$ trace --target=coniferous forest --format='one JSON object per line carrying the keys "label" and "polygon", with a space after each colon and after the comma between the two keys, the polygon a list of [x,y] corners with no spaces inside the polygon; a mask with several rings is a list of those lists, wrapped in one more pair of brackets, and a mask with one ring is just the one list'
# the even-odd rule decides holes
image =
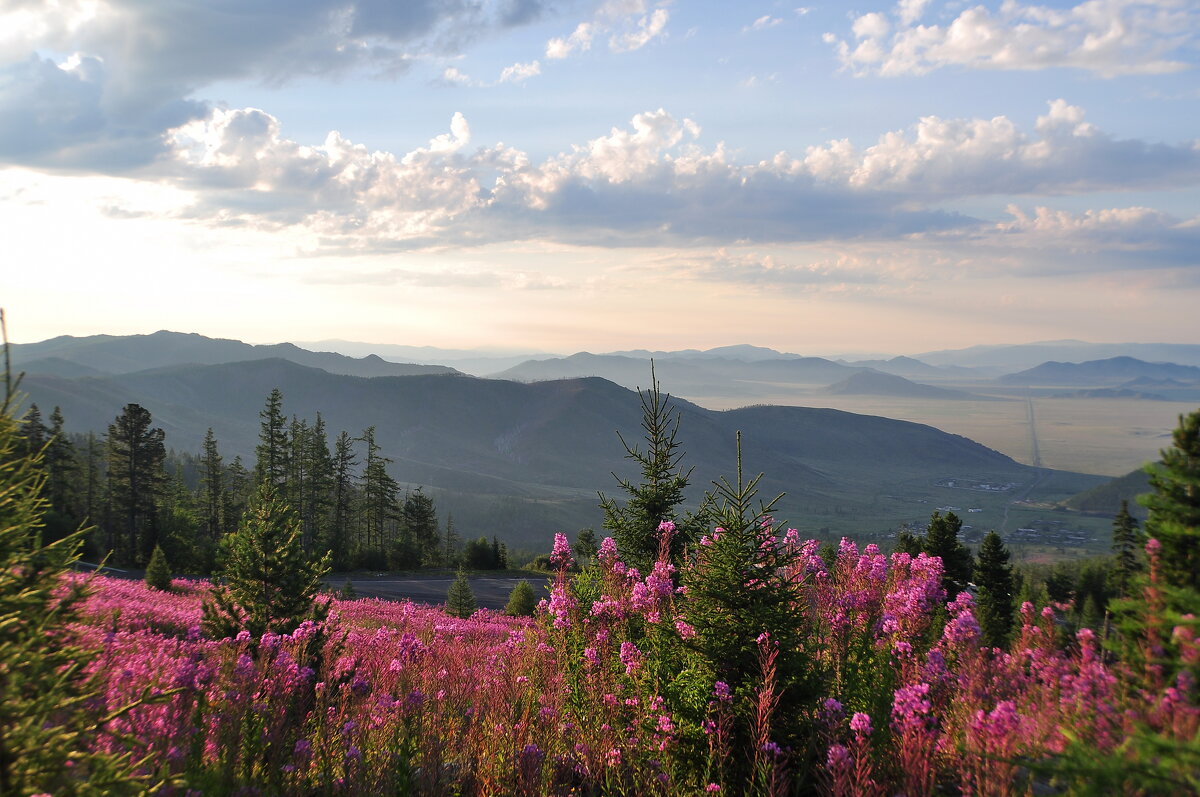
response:
{"label": "coniferous forest", "polygon": [[[846,539],[831,547],[776,522],[758,476],[743,472],[740,454],[696,508],[684,508],[683,490],[691,480],[677,414],[657,387],[642,393],[644,441],[625,446],[640,472],[618,479],[619,495],[601,497],[608,535],[555,536],[549,555],[550,597],[537,605],[527,582],[514,589],[507,612],[478,609],[463,569],[503,565],[503,547],[485,539],[461,548],[420,489],[401,495],[369,427],[357,438],[340,431],[330,451],[323,422],[286,417],[278,390],[267,398],[254,463],[225,462],[211,433],[195,458],[169,452],[148,411],[130,404],[102,437],[68,437],[57,410],[45,424],[35,406],[19,415],[11,379],[0,422],[0,793],[305,794],[1184,794],[1200,790],[1196,553],[1200,548],[1200,411],[1184,417],[1151,476],[1144,529],[1123,505],[1113,525],[1113,557],[1071,570],[1018,573],[1001,538],[992,532],[974,553],[959,541],[960,518],[936,512],[923,534],[901,534],[892,553]],[[443,608],[335,594],[322,582],[333,566],[410,567],[461,565]],[[146,570],[142,581],[78,570],[83,554]],[[175,579],[184,570],[210,578]]]}

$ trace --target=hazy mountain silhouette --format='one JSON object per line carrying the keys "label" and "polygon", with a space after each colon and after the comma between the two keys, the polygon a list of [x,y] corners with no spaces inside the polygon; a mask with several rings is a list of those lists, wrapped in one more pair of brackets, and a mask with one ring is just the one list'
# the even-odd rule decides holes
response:
{"label": "hazy mountain silhouette", "polygon": [[1092,343],[1074,340],[1064,340],[1023,344],[974,346],[961,349],[934,351],[913,355],[923,362],[938,366],[958,365],[976,368],[988,368],[1012,371],[1027,369],[1048,361],[1071,362],[1075,363],[1119,357],[1133,357],[1149,362],[1171,362],[1200,367],[1200,345],[1155,343]]}
{"label": "hazy mountain silhouette", "polygon": [[390,376],[453,372],[451,368],[438,365],[399,364],[386,361],[374,354],[358,359],[330,352],[314,352],[286,343],[267,345],[252,345],[237,340],[209,338],[195,333],[186,334],[162,330],[148,335],[115,336],[101,335],[82,337],[63,336],[36,343],[11,345],[14,368],[40,373],[55,373],[68,376],[63,365],[48,367],[46,363],[73,363],[101,373],[122,374],[153,368],[192,364],[213,364],[273,358],[280,358],[333,373],[358,376]]}
{"label": "hazy mountain silhouette", "polygon": [[[823,386],[865,369],[840,364],[822,358],[793,356],[768,359],[745,360],[711,357],[655,359],[655,372],[664,390],[673,394],[742,397],[752,398],[777,390],[779,384],[790,385]],[[650,382],[648,364],[645,358],[619,355],[600,355],[583,352],[563,358],[529,361],[492,375],[493,378],[529,381],[598,376],[629,388],[645,386]]]}
{"label": "hazy mountain silhouette", "polygon": [[1046,362],[1033,368],[998,378],[999,383],[1010,385],[1078,386],[1087,387],[1119,384],[1143,377],[1154,379],[1173,379],[1191,382],[1200,381],[1200,367],[1163,362],[1153,363],[1125,356],[1088,361],[1082,363]]}
{"label": "hazy mountain silhouette", "polygon": [[[31,400],[46,408],[61,405],[69,431],[104,431],[127,402],[145,405],[173,448],[198,452],[205,430],[212,426],[225,456],[250,455],[257,440],[260,410],[273,387],[283,391],[285,413],[312,420],[321,412],[332,435],[343,429],[356,435],[369,425],[399,480],[445,491],[457,521],[484,525],[512,539],[544,537],[547,528],[597,521],[595,490],[613,490],[613,472],[635,476],[615,432],[638,441],[641,412],[637,395],[605,379],[585,378],[527,383],[450,374],[367,378],[339,375],[278,359],[201,366],[183,366],[81,379],[31,375],[23,385]],[[826,409],[794,407],[753,407],[717,413],[679,400],[687,464],[696,466],[694,500],[708,480],[733,470],[736,432],[741,430],[746,469],[766,472],[763,493],[789,492],[786,509],[808,515],[874,505],[882,491],[929,485],[940,478],[968,473],[1023,480],[1029,469],[968,439],[917,424]]]}
{"label": "hazy mountain silhouette", "polygon": [[821,393],[829,395],[865,395],[954,400],[991,400],[992,397],[978,395],[964,391],[938,387],[914,382],[897,375],[873,371],[864,371],[853,375],[841,381],[822,389]]}

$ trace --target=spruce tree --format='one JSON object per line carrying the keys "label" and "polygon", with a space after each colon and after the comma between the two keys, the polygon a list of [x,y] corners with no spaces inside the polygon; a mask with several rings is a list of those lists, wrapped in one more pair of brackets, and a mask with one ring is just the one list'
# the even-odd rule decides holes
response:
{"label": "spruce tree", "polygon": [[1161,574],[1167,585],[1200,594],[1200,410],[1181,417],[1173,435],[1173,446],[1161,451],[1161,464],[1146,466],[1153,492],[1141,498],[1141,502],[1150,511],[1145,523],[1146,534],[1161,543]]}
{"label": "spruce tree", "polygon": [[60,408],[56,405],[50,417],[49,437],[46,444],[44,462],[47,473],[47,496],[54,511],[63,516],[75,516],[78,465],[75,450],[64,428],[65,421]]}
{"label": "spruce tree", "polygon": [[1010,553],[997,533],[991,530],[982,540],[974,572],[974,579],[977,589],[978,620],[981,627],[984,645],[1005,649],[1014,624],[1014,592],[1013,569],[1010,563]]}
{"label": "spruce tree", "polygon": [[171,570],[166,556],[161,546],[156,545],[152,553],[144,578],[146,585],[154,589],[171,592],[172,584]]}
{"label": "spruce tree", "polygon": [[202,513],[202,526],[208,539],[214,542],[222,535],[224,526],[223,517],[225,506],[225,468],[212,427],[209,427],[204,438],[200,464],[201,476],[200,485]]}
{"label": "spruce tree", "polygon": [[45,464],[43,453],[51,431],[43,424],[41,412],[37,404],[33,403],[26,412],[20,423],[18,434],[22,453],[30,456],[37,455],[43,468]]}
{"label": "spruce tree", "polygon": [[943,587],[946,591],[948,599],[952,599],[960,592],[965,590],[972,574],[973,562],[970,550],[957,538],[962,526],[962,520],[951,511],[943,517],[938,511],[932,515],[923,543],[924,550],[928,555],[941,557],[943,564]]}
{"label": "spruce tree", "polygon": [[347,432],[342,431],[336,440],[333,457],[330,516],[326,541],[326,545],[332,552],[334,568],[345,569],[350,568],[350,556],[352,545],[352,525],[355,497],[354,476],[355,454],[353,448],[353,440]]}
{"label": "spruce tree", "polygon": [[[366,456],[361,481],[363,533],[359,551],[366,553],[369,561],[381,565],[390,543],[395,540],[399,517],[397,509],[398,485],[386,470],[392,460],[382,455],[374,437],[375,430],[374,426],[366,428],[360,440],[366,444]],[[402,547],[394,555],[396,565],[404,568],[413,566],[414,553]]]}
{"label": "spruce tree", "polygon": [[[152,793],[156,786],[137,780],[128,757],[98,752],[97,738],[104,730],[88,708],[104,700],[85,671],[95,655],[76,646],[69,629],[85,596],[86,583],[65,580],[79,556],[85,529],[45,545],[40,538],[48,503],[43,494],[45,476],[41,460],[42,448],[31,450],[14,415],[17,398],[7,365],[7,343],[0,410],[0,795]],[[3,327],[3,314],[0,310],[0,332]]]}
{"label": "spruce tree", "polygon": [[505,614],[511,616],[532,616],[536,605],[536,597],[532,587],[527,581],[521,580],[512,588],[505,610]]}
{"label": "spruce tree", "polygon": [[424,493],[422,487],[406,493],[402,509],[403,527],[407,543],[412,548],[414,557],[418,565],[436,565],[440,557],[440,533],[435,504],[432,499]]}
{"label": "spruce tree", "polygon": [[266,405],[260,413],[261,422],[260,426],[259,443],[255,450],[256,462],[254,471],[256,483],[266,482],[275,490],[285,490],[288,474],[288,443],[287,424],[282,407],[283,398],[280,390],[276,388],[269,394]]}
{"label": "spruce tree", "polygon": [[227,467],[224,474],[224,493],[222,513],[222,535],[229,535],[236,531],[240,524],[252,492],[252,475],[243,464],[240,456],[236,456]]}
{"label": "spruce tree", "polygon": [[290,633],[306,620],[323,621],[328,612],[328,603],[317,599],[324,577],[329,571],[329,555],[315,559],[304,552],[299,522],[290,508],[277,497],[269,482],[262,481],[238,529],[228,540],[228,553],[223,575],[225,584],[215,586],[203,609],[203,627],[211,638],[233,636],[244,629],[256,638],[267,632],[282,634]]}
{"label": "spruce tree", "polygon": [[163,468],[166,455],[163,429],[152,427],[152,415],[139,404],[128,404],[107,431],[109,501],[112,521],[120,533],[113,541],[124,562],[131,564],[145,563],[157,540],[157,506],[166,478]]}
{"label": "spruce tree", "polygon": [[1131,596],[1134,580],[1142,568],[1139,556],[1140,538],[1137,520],[1128,512],[1128,501],[1122,500],[1119,512],[1114,519],[1112,548],[1114,557],[1114,566],[1112,574],[1112,581],[1118,597],[1126,598]]}
{"label": "spruce tree", "polygon": [[693,469],[684,470],[680,464],[684,455],[677,439],[680,421],[679,411],[670,403],[670,396],[663,394],[654,373],[652,364],[651,389],[638,392],[642,409],[642,425],[646,450],[630,444],[617,432],[627,455],[641,467],[642,481],[638,484],[613,474],[627,498],[624,506],[600,492],[600,504],[604,514],[604,528],[611,530],[624,560],[644,571],[649,569],[658,556],[661,539],[660,524],[665,521],[676,522],[678,531],[671,540],[671,557],[674,562],[679,563],[684,548],[702,523],[693,518],[678,518],[677,509],[681,504]]}
{"label": "spruce tree", "polygon": [[458,558],[459,544],[459,536],[455,527],[452,514],[448,513],[447,516],[443,538],[442,561],[442,565],[447,567],[453,566]]}
{"label": "spruce tree", "polygon": [[456,578],[449,588],[447,596],[446,611],[450,615],[464,619],[470,617],[475,611],[477,607],[477,602],[463,568],[459,567]]}
{"label": "spruce tree", "polygon": [[[779,703],[773,718],[773,735],[782,746],[800,747],[806,737],[807,708],[817,696],[814,670],[802,644],[806,636],[805,611],[797,583],[785,575],[795,567],[798,552],[781,540],[769,513],[779,497],[768,503],[758,502],[757,489],[762,473],[747,482],[743,476],[739,432],[736,482],[721,477],[705,500],[716,528],[698,542],[695,564],[685,570],[683,580],[688,598],[683,612],[697,635],[686,643],[699,653],[715,680],[724,681],[745,706],[763,680],[762,653],[765,647],[776,650],[775,688]],[[751,762],[759,752],[753,734],[754,717],[739,714],[732,730],[734,749],[740,749],[746,758],[732,765],[749,779]]]}

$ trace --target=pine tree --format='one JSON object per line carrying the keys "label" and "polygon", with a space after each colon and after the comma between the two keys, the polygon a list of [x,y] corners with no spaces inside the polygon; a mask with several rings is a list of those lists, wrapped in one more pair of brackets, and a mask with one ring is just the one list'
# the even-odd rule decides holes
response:
{"label": "pine tree", "polygon": [[1140,536],[1137,522],[1128,511],[1128,502],[1122,499],[1120,510],[1114,519],[1112,548],[1114,556],[1114,567],[1111,580],[1119,598],[1131,597],[1134,580],[1142,568],[1138,553],[1140,545]]}
{"label": "pine tree", "polygon": [[1010,553],[997,533],[991,530],[983,539],[975,566],[974,579],[977,589],[978,620],[982,629],[984,645],[1005,649],[1014,624],[1014,592],[1013,569],[1010,563]]}
{"label": "pine tree", "polygon": [[329,448],[324,418],[318,413],[314,424],[308,432],[303,451],[307,466],[307,498],[301,517],[306,548],[311,551],[330,551],[334,548],[329,539],[328,521],[333,502],[334,472],[334,462]]}
{"label": "pine tree", "polygon": [[[757,489],[762,473],[747,482],[743,475],[739,432],[736,482],[721,478],[705,499],[717,528],[698,542],[695,564],[684,572],[684,585],[688,599],[684,609],[686,619],[694,628],[697,636],[688,643],[701,655],[714,679],[728,684],[737,698],[748,699],[763,682],[762,650],[770,647],[775,653],[774,690],[779,703],[773,717],[773,736],[782,745],[800,745],[805,737],[806,709],[817,697],[812,663],[804,651],[805,613],[796,583],[785,575],[796,567],[798,552],[781,540],[770,513],[781,496],[766,504],[757,500]],[[732,731],[734,748],[742,751],[746,760],[734,763],[745,779],[750,777],[750,763],[757,755],[753,717],[739,715]]]}
{"label": "pine tree", "polygon": [[1146,467],[1153,492],[1141,498],[1149,512],[1145,525],[1147,535],[1158,540],[1161,545],[1161,573],[1166,585],[1200,593],[1200,410],[1185,416],[1180,416],[1179,423],[1173,434],[1173,446],[1161,451],[1161,464]]}
{"label": "pine tree", "polygon": [[261,482],[239,528],[229,539],[228,557],[224,569],[224,584],[213,589],[210,600],[204,603],[203,627],[211,637],[220,638],[245,630],[256,638],[267,632],[282,634],[290,633],[306,620],[323,621],[328,611],[328,603],[317,599],[323,578],[329,571],[329,557],[310,558],[303,549],[299,522],[289,507],[277,498],[268,481]]}
{"label": "pine tree", "polygon": [[455,580],[448,590],[446,609],[447,613],[453,616],[465,619],[471,616],[477,608],[477,603],[464,570],[460,566]]}
{"label": "pine tree", "polygon": [[269,394],[265,408],[260,413],[261,422],[258,446],[256,448],[256,462],[254,471],[256,484],[265,482],[277,490],[285,490],[288,476],[288,443],[287,424],[282,407],[283,398],[280,390],[276,388]]}
{"label": "pine tree", "polygon": [[453,566],[458,558],[459,542],[459,536],[456,531],[452,514],[448,513],[446,521],[443,539],[442,562],[443,566]]}
{"label": "pine tree", "polygon": [[962,520],[951,511],[944,516],[936,511],[932,516],[923,543],[924,550],[928,555],[941,557],[943,564],[943,586],[949,599],[953,599],[958,593],[965,590],[971,578],[973,565],[971,553],[957,537],[962,526]]}
{"label": "pine tree", "polygon": [[440,551],[440,537],[439,524],[433,499],[423,493],[423,488],[419,487],[414,491],[406,493],[402,509],[403,527],[407,542],[412,549],[418,565],[436,565],[438,560]]}
{"label": "pine tree", "polygon": [[[387,466],[392,461],[382,455],[374,437],[374,426],[367,428],[360,439],[366,444],[366,458],[361,479],[363,533],[360,549],[373,559],[382,561],[390,544],[395,538],[395,532],[398,526],[397,498],[400,488],[387,471]],[[403,549],[396,554],[396,565],[403,567],[413,566],[413,552]]]}
{"label": "pine tree", "polygon": [[77,482],[78,465],[74,448],[64,428],[65,421],[60,408],[56,405],[50,417],[51,424],[45,450],[44,466],[47,472],[47,496],[54,511],[65,517],[77,516],[75,509],[75,486]]}
{"label": "pine tree", "polygon": [[[95,752],[102,746],[96,743],[104,729],[86,708],[102,699],[86,670],[94,655],[76,646],[68,630],[85,595],[86,584],[63,581],[78,558],[85,529],[43,546],[40,535],[48,504],[43,494],[45,476],[41,460],[42,447],[32,452],[13,413],[17,401],[5,344],[4,394],[0,397],[0,795],[156,792],[154,784],[138,783],[128,757]],[[0,310],[0,327],[3,331],[3,314]]]}
{"label": "pine tree", "polygon": [[591,561],[595,557],[598,550],[598,545],[595,532],[590,528],[584,528],[579,531],[573,544],[572,548],[577,558],[586,563]]}
{"label": "pine tree", "polygon": [[37,404],[33,402],[20,422],[19,433],[22,453],[32,456],[37,454],[43,467],[45,466],[43,453],[51,431],[43,424],[41,412]]}
{"label": "pine tree", "polygon": [[355,456],[352,438],[343,430],[336,439],[333,457],[330,517],[326,546],[332,552],[334,567],[338,569],[347,569],[350,565],[350,555],[352,543],[352,519],[355,496],[353,468],[355,464]]}
{"label": "pine tree", "polygon": [[521,580],[512,588],[504,613],[509,616],[532,616],[536,605],[536,597],[532,587],[527,581]]}
{"label": "pine tree", "polygon": [[151,427],[152,419],[150,412],[136,404],[128,404],[110,427],[107,434],[109,503],[113,522],[122,534],[113,541],[124,563],[139,564],[146,562],[153,547],[157,542],[157,503],[165,481],[163,466],[166,455],[163,430]]}
{"label": "pine tree", "polygon": [[240,525],[241,519],[249,502],[252,486],[252,474],[244,467],[240,456],[236,456],[225,470],[224,479],[224,491],[222,515],[222,535],[229,535],[235,532]]}
{"label": "pine tree", "polygon": [[222,535],[224,527],[223,516],[226,504],[225,495],[225,468],[212,427],[209,427],[203,441],[203,452],[201,458],[201,479],[200,483],[202,514],[202,526],[207,537],[214,542]]}
{"label": "pine tree", "polygon": [[627,497],[624,507],[600,492],[600,504],[604,514],[604,527],[612,531],[623,558],[627,563],[646,571],[657,558],[661,540],[659,525],[665,521],[677,522],[678,531],[671,540],[672,560],[678,564],[685,546],[703,523],[692,518],[680,519],[676,510],[681,504],[693,469],[683,470],[680,464],[684,455],[677,440],[680,420],[679,412],[670,402],[670,396],[661,392],[652,364],[652,388],[639,392],[646,451],[630,444],[617,432],[628,458],[634,461],[641,467],[642,481],[636,485],[627,479],[614,476]]}
{"label": "pine tree", "polygon": [[156,545],[152,553],[144,578],[146,585],[154,589],[171,592],[172,584],[172,575],[166,556],[161,546]]}

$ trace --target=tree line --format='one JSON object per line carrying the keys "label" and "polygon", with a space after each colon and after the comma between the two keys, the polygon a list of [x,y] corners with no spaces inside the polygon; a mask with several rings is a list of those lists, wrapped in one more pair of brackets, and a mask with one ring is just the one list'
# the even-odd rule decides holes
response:
{"label": "tree line", "polygon": [[169,451],[163,430],[155,426],[151,413],[139,404],[127,404],[103,434],[67,434],[61,409],[55,406],[47,422],[37,404],[31,405],[19,425],[19,443],[25,453],[41,455],[49,506],[44,534],[48,540],[64,537],[84,523],[94,527],[86,542],[86,556],[120,566],[145,567],[159,546],[175,571],[206,575],[221,570],[231,540],[256,491],[265,485],[299,520],[304,551],[315,556],[329,552],[333,569],[407,570],[464,565],[472,569],[502,569],[508,566],[507,546],[496,538],[461,539],[450,514],[441,522],[434,501],[422,488],[404,489],[387,471],[392,460],[383,453],[371,426],[355,436],[344,430],[332,437],[319,413],[313,421],[284,413],[282,391],[274,389],[260,414],[260,430],[253,463],[247,465],[239,455],[227,460],[211,427],[198,454]]}

